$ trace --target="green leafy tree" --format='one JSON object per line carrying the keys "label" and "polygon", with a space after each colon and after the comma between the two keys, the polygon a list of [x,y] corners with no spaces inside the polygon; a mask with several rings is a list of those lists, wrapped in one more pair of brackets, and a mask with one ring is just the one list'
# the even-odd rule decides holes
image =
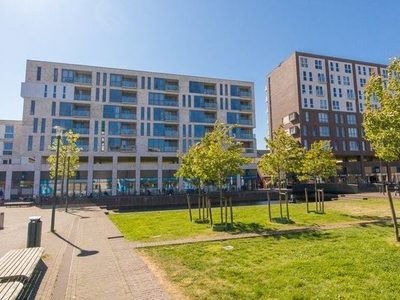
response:
{"label": "green leafy tree", "polygon": [[[236,141],[234,137],[229,134],[235,126],[226,127],[223,123],[216,121],[213,131],[205,134],[201,141],[190,149],[187,154],[182,156],[182,162],[180,168],[175,176],[190,178],[196,178],[199,185],[208,182],[212,183],[219,187],[220,195],[221,217],[221,225],[224,219],[223,206],[223,187],[228,177],[234,175],[243,173],[241,166],[251,163],[251,158],[243,157],[243,147],[242,143]],[[225,222],[227,230],[227,203],[225,200]],[[231,212],[231,222],[233,223],[232,216]]]}
{"label": "green leafy tree", "polygon": [[[373,74],[368,80],[365,90],[365,95],[367,100],[363,123],[365,136],[365,139],[370,142],[371,146],[374,151],[376,156],[385,161],[392,162],[390,161],[400,160],[400,69],[400,58],[393,58],[387,68],[388,72],[387,77],[377,74]],[[400,240],[396,214],[390,193],[387,193],[389,198],[396,239],[398,243]]]}
{"label": "green leafy tree", "polygon": [[[300,168],[303,151],[298,142],[295,138],[287,133],[281,124],[273,133],[271,138],[265,138],[267,150],[269,148],[269,153],[264,154],[258,164],[258,166],[264,173],[272,176],[274,181],[278,183],[280,213],[282,219],[283,217],[281,195],[282,194],[281,190],[282,182],[286,182],[287,175],[292,172],[296,172]],[[289,210],[286,200],[286,216],[289,220]],[[270,221],[271,219],[271,213],[270,215]],[[286,199],[287,201],[287,194]]]}
{"label": "green leafy tree", "polygon": [[[76,144],[80,134],[75,133],[71,130],[70,130],[64,134],[64,138],[60,139],[59,151],[58,168],[58,172],[57,177],[62,178],[61,183],[61,196],[63,193],[64,179],[67,178],[67,180],[74,177],[76,171],[79,167],[79,156],[80,148]],[[56,154],[52,154],[46,159],[49,164],[50,178],[55,178],[56,162]],[[57,139],[54,139],[52,144],[49,146],[49,150],[56,151],[57,149]]]}
{"label": "green leafy tree", "polygon": [[321,140],[311,144],[311,148],[309,150],[305,151],[300,169],[299,170],[300,175],[299,176],[300,180],[314,180],[314,188],[316,207],[316,211],[323,213],[324,211],[323,200],[318,195],[318,190],[317,188],[318,180],[323,179],[327,179],[331,177],[336,175],[339,168],[334,157],[332,150],[330,146],[330,141],[326,140]]}
{"label": "green leafy tree", "polygon": [[[205,157],[205,149],[204,145],[200,143],[196,143],[196,144],[190,147],[187,153],[181,155],[178,151],[178,156],[181,160],[181,163],[177,172],[173,175],[178,178],[181,177],[188,181],[193,185],[197,187],[198,193],[198,200],[199,220],[206,221],[207,217],[205,213],[206,204],[205,199],[206,196],[201,194],[201,189],[203,185],[207,179],[207,175],[204,169],[204,165],[202,163]],[[188,193],[187,198],[190,218],[191,222],[192,220],[190,197]]]}

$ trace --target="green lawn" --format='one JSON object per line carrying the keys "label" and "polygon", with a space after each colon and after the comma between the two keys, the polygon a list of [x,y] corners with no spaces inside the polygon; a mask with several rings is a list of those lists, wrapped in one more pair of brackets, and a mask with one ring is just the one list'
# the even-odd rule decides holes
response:
{"label": "green lawn", "polygon": [[[179,245],[143,248],[135,250],[151,261],[161,272],[169,283],[188,299],[399,299],[400,247],[394,241],[393,229],[390,222],[373,225],[358,225],[348,228],[297,233],[274,236]],[[219,235],[229,235],[238,232],[266,231],[309,226],[319,226],[373,220],[389,219],[390,214],[388,200],[346,200],[325,202],[325,214],[306,213],[305,204],[290,204],[291,223],[285,223],[279,217],[278,206],[273,206],[274,222],[268,222],[268,206],[234,207],[235,232],[225,233],[213,232],[207,224],[190,223],[187,210],[115,214],[109,216],[128,240],[147,241],[173,240],[188,237]],[[396,204],[396,208],[400,209],[400,202]],[[219,211],[213,213],[215,219]]]}
{"label": "green lawn", "polygon": [[[208,224],[204,224],[190,223],[188,210],[159,211],[155,212],[137,212],[129,213],[111,214],[110,218],[116,225],[124,235],[126,239],[131,241],[150,242],[170,240],[192,237],[196,237],[218,235],[229,235],[233,233],[269,231],[294,228],[308,226],[321,226],[329,224],[335,224],[357,222],[364,220],[377,220],[381,218],[390,218],[390,214],[389,205],[386,200],[348,200],[344,201],[329,201],[325,202],[325,214],[307,213],[305,204],[290,204],[290,217],[291,221],[289,224],[280,218],[279,208],[277,204],[272,206],[272,212],[273,222],[269,222],[268,215],[268,206],[264,205],[260,206],[250,206],[234,207],[233,211],[235,227],[234,231],[229,233],[213,232]],[[220,221],[219,209],[215,208],[213,212],[214,223]],[[194,209],[193,214],[194,218],[198,215],[198,211]],[[312,202],[309,209],[315,209],[314,204]],[[397,207],[400,208],[400,202],[396,203]]]}

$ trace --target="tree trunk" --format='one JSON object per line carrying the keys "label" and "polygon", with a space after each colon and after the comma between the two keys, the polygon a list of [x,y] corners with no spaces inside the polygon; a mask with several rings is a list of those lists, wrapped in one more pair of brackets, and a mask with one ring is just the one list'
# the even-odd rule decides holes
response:
{"label": "tree trunk", "polygon": [[188,193],[187,196],[187,200],[189,212],[190,220],[192,223],[192,215],[191,208],[190,197]]}
{"label": "tree trunk", "polygon": [[394,206],[392,197],[390,192],[389,191],[388,186],[386,186],[386,190],[388,197],[389,200],[392,217],[393,225],[394,226],[395,238],[396,242],[400,242],[399,232],[398,227],[396,214]]}
{"label": "tree trunk", "polygon": [[267,192],[268,208],[269,217],[269,221],[272,222],[271,209],[270,193],[268,192]]}

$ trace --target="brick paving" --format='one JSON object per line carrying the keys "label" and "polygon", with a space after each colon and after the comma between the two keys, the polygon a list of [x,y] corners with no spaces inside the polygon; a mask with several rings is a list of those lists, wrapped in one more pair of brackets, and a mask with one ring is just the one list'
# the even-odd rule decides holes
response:
{"label": "brick paving", "polygon": [[[57,209],[55,224],[56,233],[50,233],[51,207],[44,208],[28,207],[7,208],[1,206],[0,213],[4,212],[4,229],[0,230],[0,257],[12,249],[26,247],[29,216],[42,216],[42,231],[41,244],[45,249],[41,278],[35,293],[34,299],[112,299],[166,300],[172,299],[163,288],[149,268],[135,252],[135,248],[172,244],[178,244],[254,237],[285,233],[290,231],[239,234],[227,236],[186,239],[153,243],[126,242],[119,231],[100,208],[94,206],[73,208],[67,213],[62,209]],[[387,197],[378,193],[364,193],[356,196],[369,199]],[[337,228],[337,226],[329,226],[314,228],[299,228],[294,231],[319,230]],[[346,195],[343,200],[355,197],[355,195]],[[351,226],[349,223],[340,226]]]}

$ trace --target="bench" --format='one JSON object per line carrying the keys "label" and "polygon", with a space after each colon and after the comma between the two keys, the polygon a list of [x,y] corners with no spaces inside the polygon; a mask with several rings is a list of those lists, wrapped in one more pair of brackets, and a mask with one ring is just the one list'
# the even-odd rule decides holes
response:
{"label": "bench", "polygon": [[0,260],[0,299],[16,299],[18,295],[21,291],[25,282],[29,281],[44,252],[44,247],[34,247],[32,248],[16,249],[8,251]]}
{"label": "bench", "polygon": [[8,207],[17,206],[15,207],[29,206],[33,206],[33,202],[31,201],[15,202],[17,201],[8,201],[10,202],[6,201],[8,202],[4,202],[4,206]]}

